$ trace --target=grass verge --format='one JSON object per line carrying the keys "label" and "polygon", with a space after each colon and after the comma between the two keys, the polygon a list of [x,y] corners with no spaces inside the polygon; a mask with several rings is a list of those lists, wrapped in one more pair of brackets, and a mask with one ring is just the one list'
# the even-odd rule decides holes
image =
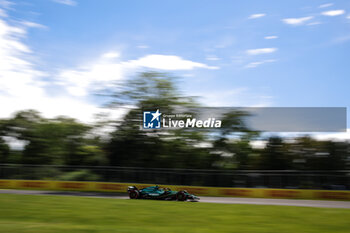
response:
{"label": "grass verge", "polygon": [[0,232],[13,233],[65,233],[76,232],[107,233],[118,232],[129,233],[133,232],[137,233],[192,232],[232,232],[253,233],[268,232],[299,233],[313,232],[318,233],[329,232],[333,233],[342,232],[350,232],[350,210],[343,209],[278,206],[244,205],[201,203],[140,200],[105,199],[101,198],[58,196],[42,196],[7,194],[0,194]]}

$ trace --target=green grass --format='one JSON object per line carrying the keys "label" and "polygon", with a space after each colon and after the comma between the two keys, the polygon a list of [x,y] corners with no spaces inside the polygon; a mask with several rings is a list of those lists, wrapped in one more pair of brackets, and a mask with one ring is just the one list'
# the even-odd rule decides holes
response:
{"label": "green grass", "polygon": [[127,233],[131,232],[140,233],[174,232],[178,233],[189,232],[228,232],[253,233],[266,232],[271,233],[275,232],[282,233],[300,233],[313,232],[318,233],[329,232],[333,233],[340,232],[350,232],[350,210],[325,208],[273,206],[220,204],[158,201],[142,200],[126,200],[60,196],[40,196],[5,194],[0,194],[0,232],[9,233],[38,233],[101,232],[109,233],[116,232]]}

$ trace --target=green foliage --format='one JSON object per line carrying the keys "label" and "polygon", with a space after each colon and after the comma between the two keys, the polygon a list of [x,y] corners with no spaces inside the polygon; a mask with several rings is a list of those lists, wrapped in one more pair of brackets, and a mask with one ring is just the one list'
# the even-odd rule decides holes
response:
{"label": "green foliage", "polygon": [[[69,165],[104,165],[106,161],[103,151],[95,140],[86,138],[90,131],[91,127],[85,124],[79,122],[74,119],[65,117],[60,117],[53,119],[48,119],[41,117],[39,113],[32,110],[18,112],[13,118],[1,122],[2,128],[2,135],[15,138],[24,141],[25,145],[21,153],[20,158],[16,159],[18,163],[24,164]],[[4,143],[0,142],[0,153],[5,150],[1,147]],[[2,162],[11,162],[10,158]]]}
{"label": "green foliage", "polygon": [[62,175],[57,178],[58,180],[67,181],[96,181],[100,180],[100,177],[92,172],[88,170],[84,169],[80,170],[71,172],[68,172]]}
{"label": "green foliage", "polygon": [[10,150],[9,146],[6,144],[5,140],[3,140],[0,136],[0,163],[5,163],[9,160]]}
{"label": "green foliage", "polygon": [[204,132],[187,129],[148,131],[142,130],[142,115],[144,110],[153,110],[160,109],[164,112],[171,112],[188,107],[198,106],[193,97],[183,96],[175,84],[174,78],[162,73],[148,72],[117,86],[112,96],[114,99],[111,103],[112,106],[119,106],[132,105],[134,106],[123,119],[111,135],[111,139],[106,148],[111,165],[124,166],[153,167],[205,168],[211,168],[211,162],[210,155],[203,149],[194,146],[205,140],[205,136]]}
{"label": "green foliage", "polygon": [[[268,138],[267,146],[259,149],[251,147],[251,142],[257,139],[262,140],[258,132],[250,130],[245,123],[244,118],[249,116],[244,111],[233,111],[227,113],[222,122],[222,128],[217,130],[211,130],[187,128],[178,129],[142,130],[142,115],[144,110],[155,110],[159,109],[163,112],[172,113],[183,112],[187,109],[192,109],[199,106],[195,97],[183,95],[177,85],[178,79],[163,73],[151,72],[145,72],[134,78],[126,80],[113,87],[108,93],[110,100],[108,106],[112,108],[127,108],[126,116],[114,122],[100,120],[94,125],[88,125],[67,117],[59,117],[52,119],[47,119],[34,110],[28,110],[17,112],[11,119],[0,119],[0,163],[9,163],[43,165],[104,166],[146,167],[204,169],[252,169],[283,170],[287,169],[298,170],[340,170],[349,169],[349,142],[318,141],[308,137],[297,138],[292,142],[285,141],[281,138],[275,137]],[[50,169],[44,170],[33,168],[28,178],[41,178],[60,177],[64,179],[86,179],[98,179],[85,171],[73,172],[62,176],[58,171]],[[11,149],[4,138],[12,138],[22,141],[24,146],[23,150]],[[95,131],[113,122],[115,127],[110,134],[101,137]],[[103,118],[101,114],[97,117]]]}
{"label": "green foliage", "polygon": [[286,146],[281,138],[277,137],[270,137],[265,149],[261,155],[260,167],[263,169],[268,170],[284,170],[291,169],[290,163],[292,161],[286,157],[289,155],[287,155],[285,146]]}

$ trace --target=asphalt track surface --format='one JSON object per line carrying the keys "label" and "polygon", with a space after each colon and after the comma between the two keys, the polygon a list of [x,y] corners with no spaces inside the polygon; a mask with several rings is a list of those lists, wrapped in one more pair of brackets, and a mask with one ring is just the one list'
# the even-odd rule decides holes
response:
{"label": "asphalt track surface", "polygon": [[[288,206],[318,207],[329,208],[341,208],[350,209],[350,201],[334,201],[312,200],[306,200],[284,199],[246,198],[215,197],[200,197],[200,202],[210,203],[233,204],[246,204],[265,205]],[[13,194],[36,195],[51,195],[74,196],[80,196],[89,197],[104,198],[129,199],[126,194],[114,193],[107,193],[85,192],[57,191],[31,190],[19,190],[1,189],[0,194]]]}

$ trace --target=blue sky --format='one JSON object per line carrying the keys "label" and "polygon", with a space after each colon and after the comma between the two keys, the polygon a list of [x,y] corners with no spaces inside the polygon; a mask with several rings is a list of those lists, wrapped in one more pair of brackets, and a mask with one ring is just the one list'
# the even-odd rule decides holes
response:
{"label": "blue sky", "polygon": [[350,95],[348,91],[350,72],[349,50],[350,46],[350,1],[223,1],[168,1],[56,0],[6,1],[0,0],[0,59],[6,62],[0,64],[0,103],[7,106],[1,112],[1,117],[11,114],[15,110],[26,108],[35,108],[49,116],[64,114],[77,117],[84,121],[90,119],[93,113],[99,110],[98,102],[92,94],[97,88],[107,86],[112,80],[122,80],[142,70],[159,70],[182,76],[181,87],[187,94],[202,96],[201,102],[210,106],[318,106],[350,106]]}

